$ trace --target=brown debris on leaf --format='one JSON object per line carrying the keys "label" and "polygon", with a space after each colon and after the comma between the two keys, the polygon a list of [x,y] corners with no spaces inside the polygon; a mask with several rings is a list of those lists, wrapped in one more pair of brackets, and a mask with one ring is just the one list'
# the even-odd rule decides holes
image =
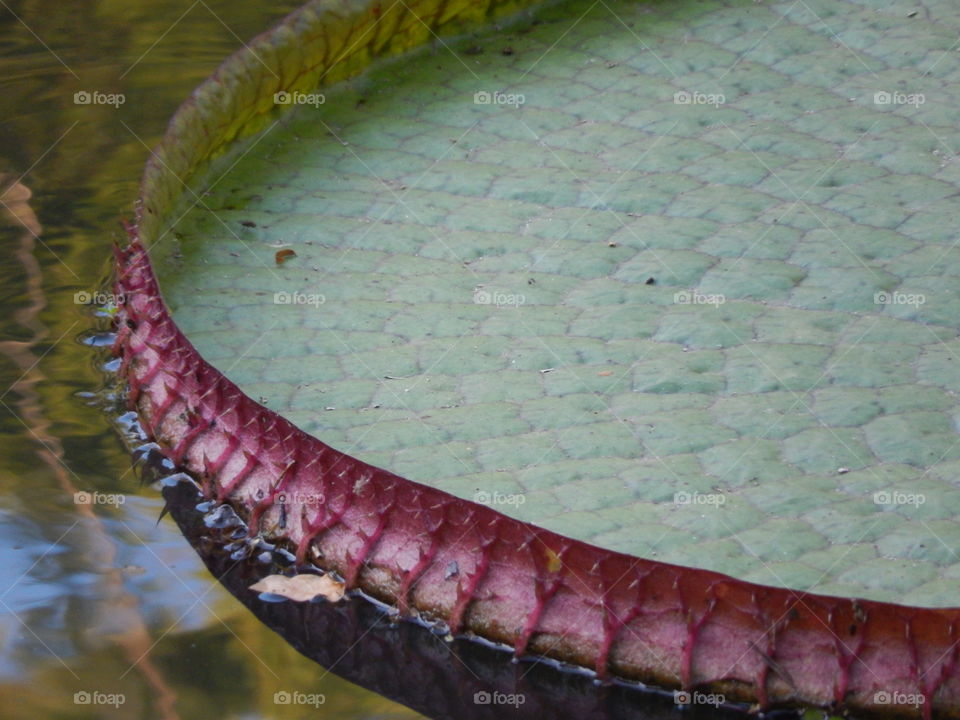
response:
{"label": "brown debris on leaf", "polygon": [[275,255],[275,261],[277,265],[282,265],[288,258],[296,257],[296,253],[292,250],[288,249],[284,249],[276,252]]}
{"label": "brown debris on leaf", "polygon": [[278,595],[299,602],[306,602],[320,596],[331,602],[337,602],[343,598],[345,589],[344,583],[336,581],[328,575],[303,574],[290,577],[275,574],[267,576],[249,588],[253,591]]}

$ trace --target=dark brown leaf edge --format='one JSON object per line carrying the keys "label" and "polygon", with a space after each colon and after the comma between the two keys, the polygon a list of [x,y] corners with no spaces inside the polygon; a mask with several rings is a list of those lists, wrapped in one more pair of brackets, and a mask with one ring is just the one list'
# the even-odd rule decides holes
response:
{"label": "dark brown leaf edge", "polygon": [[670,688],[721,693],[730,701],[753,703],[759,710],[795,706],[816,706],[885,717],[960,718],[960,674],[957,669],[959,608],[933,609],[819,595],[753,584],[719,574],[616,553],[509,518],[489,508],[406,479],[336,451],[248,397],[199,355],[168,314],[145,248],[163,237],[164,221],[184,191],[232,141],[260,131],[279,114],[273,93],[308,91],[359,73],[376,57],[396,53],[533,3],[528,0],[383,2],[349,1],[309,3],[227,60],[179,109],[146,168],[129,245],[116,253],[116,353],[129,407],[137,411],[143,428],[181,468],[199,480],[207,497],[231,504],[257,534],[295,546],[298,559],[340,574],[347,584],[397,608],[400,614],[445,624],[452,635],[469,634],[512,646],[517,656],[539,655],[594,670],[599,679],[620,678]]}

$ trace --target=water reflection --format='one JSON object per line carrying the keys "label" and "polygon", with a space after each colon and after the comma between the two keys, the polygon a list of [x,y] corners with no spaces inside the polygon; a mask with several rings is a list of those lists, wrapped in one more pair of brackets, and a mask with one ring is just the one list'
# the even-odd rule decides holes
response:
{"label": "water reflection", "polygon": [[[97,320],[82,298],[96,291],[107,273],[111,241],[122,239],[121,219],[130,217],[140,171],[176,106],[231,51],[299,3],[294,0],[271,3],[188,2],[176,0],[65,3],[46,0],[0,3],[0,225],[2,308],[0,315],[0,693],[2,718],[93,717],[156,718],[243,717],[248,718],[299,717],[299,710],[275,705],[271,699],[286,677],[297,677],[305,685],[319,677],[316,665],[295,653],[227,594],[207,572],[169,517],[158,524],[163,501],[153,488],[140,488],[127,451],[101,409],[105,398],[89,394],[101,384],[103,358],[78,342]],[[417,714],[331,676],[318,684],[342,718],[414,718]],[[123,104],[74,103],[77,92],[123,93]]]}
{"label": "water reflection", "polygon": [[[222,519],[223,506],[210,510],[189,481],[163,488],[172,514],[213,575],[259,618],[304,655],[348,679],[435,718],[457,720],[495,720],[503,717],[544,720],[572,718],[654,720],[676,720],[680,718],[740,719],[744,715],[720,708],[693,707],[680,714],[671,695],[647,693],[619,686],[598,687],[589,676],[561,670],[545,663],[511,663],[509,652],[465,639],[445,640],[430,629],[408,622],[394,622],[385,609],[359,596],[336,603],[278,601],[251,591],[250,587],[266,575],[281,572],[290,562],[289,555],[277,554],[277,564],[255,555],[240,560],[232,550],[235,525]],[[327,700],[312,685],[300,686],[292,680],[276,693],[277,701],[319,707]],[[794,713],[778,713],[775,717],[794,718]]]}

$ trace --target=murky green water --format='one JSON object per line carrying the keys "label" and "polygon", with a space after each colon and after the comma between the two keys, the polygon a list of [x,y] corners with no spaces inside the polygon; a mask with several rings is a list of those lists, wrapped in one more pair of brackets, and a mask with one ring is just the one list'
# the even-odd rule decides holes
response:
{"label": "murky green water", "polygon": [[[77,395],[97,389],[103,379],[89,348],[76,341],[95,321],[80,300],[97,290],[106,274],[110,243],[122,237],[121,219],[130,217],[141,167],[177,104],[230,52],[298,3],[231,3],[224,0],[68,3],[45,1],[0,2],[0,214],[2,313],[0,319],[0,713],[5,718],[115,717],[130,718],[416,718],[417,714],[347,683],[305,659],[254,618],[211,577],[168,517],[157,523],[162,504],[155,489],[140,488],[120,439],[93,400]],[[274,694],[293,690],[325,696],[321,707],[276,704]],[[77,493],[86,493],[93,504],[77,503]]]}

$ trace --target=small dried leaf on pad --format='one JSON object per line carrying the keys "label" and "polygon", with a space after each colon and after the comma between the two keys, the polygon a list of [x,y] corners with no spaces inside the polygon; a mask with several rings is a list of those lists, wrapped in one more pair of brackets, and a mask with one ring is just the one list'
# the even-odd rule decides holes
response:
{"label": "small dried leaf on pad", "polygon": [[318,596],[322,596],[329,601],[336,602],[343,598],[345,590],[344,583],[336,581],[328,575],[301,574],[291,577],[280,575],[269,575],[250,587],[252,591],[277,595],[299,602],[309,601]]}

